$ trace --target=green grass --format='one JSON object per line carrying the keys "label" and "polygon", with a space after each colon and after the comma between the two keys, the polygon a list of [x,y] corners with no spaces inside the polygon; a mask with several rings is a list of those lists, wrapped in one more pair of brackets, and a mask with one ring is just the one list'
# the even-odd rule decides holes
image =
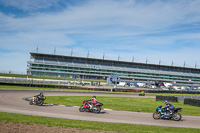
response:
{"label": "green grass", "polygon": [[37,116],[24,115],[20,114],[16,114],[0,112],[0,121],[17,123],[32,124],[37,124],[51,126],[66,127],[82,129],[91,129],[95,130],[112,131],[122,132],[131,133],[161,133],[159,132],[165,133],[169,133],[167,132],[174,133],[183,133],[181,132],[188,133],[199,133],[200,131],[200,129],[186,128],[167,127],[151,126],[140,125],[126,124],[113,123],[97,122],[86,121],[76,120],[65,119],[53,118]]}
{"label": "green grass", "polygon": [[[125,97],[114,97],[102,96],[98,96],[97,98],[98,102],[102,102],[104,104],[102,108],[106,108],[116,110],[124,111],[143,112],[147,112],[151,113],[155,112],[156,108],[161,105],[165,105],[164,101],[156,101],[155,98],[151,98]],[[89,99],[92,97],[88,96],[48,96],[45,102],[48,103],[63,105],[77,106],[81,106],[83,100]],[[183,108],[183,111],[180,113],[183,115],[189,115],[200,116],[200,107],[188,105],[186,105],[182,102],[184,101],[180,101],[178,102],[171,102],[175,107],[179,108]]]}

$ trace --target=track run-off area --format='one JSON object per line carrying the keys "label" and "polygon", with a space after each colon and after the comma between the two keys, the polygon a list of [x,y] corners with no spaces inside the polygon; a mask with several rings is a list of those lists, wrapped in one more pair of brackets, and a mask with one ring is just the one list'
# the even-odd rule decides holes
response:
{"label": "track run-off area", "polygon": [[[62,91],[32,90],[12,90],[0,89],[0,112],[5,112],[21,114],[30,115],[49,117],[56,118],[68,119],[83,120],[89,121],[106,122],[115,123],[134,124],[145,125],[158,126],[173,127],[196,128],[200,128],[200,116],[190,116],[182,115],[182,120],[180,121],[166,120],[154,120],[152,117],[152,113],[133,112],[125,111],[118,111],[106,109],[103,109],[99,114],[84,112],[79,112],[79,107],[58,106],[54,106],[50,104],[45,104],[42,106],[29,105],[29,102],[24,99],[30,97],[31,97],[40,93],[41,92],[43,92],[46,97],[51,96],[90,96],[90,97],[94,95],[99,96],[103,96],[126,97],[139,97],[138,95],[132,94],[127,94],[107,93],[85,92],[66,91]],[[155,98],[155,96],[146,96],[143,98]]]}

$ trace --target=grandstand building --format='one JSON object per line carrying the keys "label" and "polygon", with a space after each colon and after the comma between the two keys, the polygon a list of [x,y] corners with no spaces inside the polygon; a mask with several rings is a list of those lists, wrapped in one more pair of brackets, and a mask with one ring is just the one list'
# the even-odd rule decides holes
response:
{"label": "grandstand building", "polygon": [[77,78],[100,79],[107,79],[111,75],[115,74],[119,75],[121,80],[140,81],[171,82],[175,83],[196,84],[200,84],[200,69],[196,68],[181,67],[175,66],[160,65],[134,62],[121,61],[102,59],[81,57],[67,56],[51,54],[37,53],[32,53],[31,51],[30,55],[31,59],[28,62],[27,74],[32,75],[42,75],[62,77],[72,77],[76,76]]}

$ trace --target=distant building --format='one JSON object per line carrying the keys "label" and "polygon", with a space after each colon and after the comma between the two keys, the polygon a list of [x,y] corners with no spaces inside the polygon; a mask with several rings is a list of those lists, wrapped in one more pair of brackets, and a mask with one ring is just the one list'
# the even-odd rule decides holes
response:
{"label": "distant building", "polygon": [[107,79],[111,75],[115,74],[119,75],[120,79],[123,80],[146,81],[165,82],[183,83],[194,84],[200,84],[200,69],[196,68],[192,68],[173,66],[161,65],[142,63],[122,61],[110,60],[93,58],[79,57],[59,55],[52,54],[34,53],[30,53],[30,59],[32,60],[28,61],[28,65],[27,74],[32,75],[41,75],[61,77],[74,77],[78,78],[99,79]]}

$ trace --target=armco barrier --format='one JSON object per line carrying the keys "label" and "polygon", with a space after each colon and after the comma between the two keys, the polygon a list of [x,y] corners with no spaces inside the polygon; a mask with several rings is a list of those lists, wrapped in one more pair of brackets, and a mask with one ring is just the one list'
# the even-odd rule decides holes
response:
{"label": "armco barrier", "polygon": [[174,96],[166,96],[156,95],[156,101],[167,101],[174,102],[178,102],[178,98]]}
{"label": "armco barrier", "polygon": [[145,92],[143,93],[169,93],[186,94],[200,94],[200,91],[173,91],[157,90],[145,90],[134,88],[135,89],[126,88],[128,89],[118,88],[101,88],[101,86],[97,87],[87,87],[83,86],[81,87],[75,86],[59,85],[52,85],[38,84],[22,83],[12,83],[0,82],[0,85],[4,85],[17,86],[36,87],[47,88],[51,88],[66,89],[70,89],[87,90],[104,91],[121,92],[135,92],[139,93],[143,91]]}
{"label": "armco barrier", "polygon": [[200,100],[188,98],[185,98],[184,100],[184,104],[187,104],[195,106],[199,106],[200,108]]}
{"label": "armco barrier", "polygon": [[[107,88],[95,87],[86,87],[70,86],[57,85],[53,85],[37,84],[32,84],[16,83],[7,83],[3,82],[5,83],[0,82],[0,85],[6,85],[15,86],[19,86],[34,87],[48,88],[52,88],[65,89],[71,89],[84,90],[88,90],[103,91],[111,91],[111,88]],[[138,92],[145,91],[143,92],[148,93],[148,90],[143,90],[127,89],[122,89],[114,88],[116,89],[112,89],[112,92]]]}

